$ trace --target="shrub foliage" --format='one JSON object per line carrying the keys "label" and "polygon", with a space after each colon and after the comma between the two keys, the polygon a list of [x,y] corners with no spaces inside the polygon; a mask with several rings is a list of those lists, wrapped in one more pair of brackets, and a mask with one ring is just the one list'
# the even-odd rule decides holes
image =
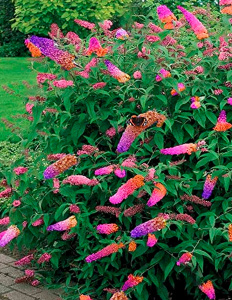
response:
{"label": "shrub foliage", "polygon": [[[165,300],[179,292],[190,299],[203,299],[203,292],[214,300],[213,284],[217,297],[231,294],[231,233],[228,226],[232,223],[231,186],[231,100],[232,74],[230,62],[232,37],[230,31],[231,26],[226,16],[213,14],[203,9],[194,11],[205,27],[191,16],[192,29],[179,12],[178,22],[170,12],[164,26],[174,28],[163,30],[163,22],[146,18],[144,24],[134,23],[128,35],[121,31],[102,30],[96,26],[83,41],[75,37],[74,47],[53,24],[53,37],[54,41],[31,37],[27,44],[34,55],[44,54],[43,61],[50,75],[38,74],[38,96],[30,99],[27,109],[31,122],[30,133],[21,143],[28,149],[27,156],[19,159],[9,168],[4,168],[2,173],[11,189],[12,201],[20,199],[21,205],[3,211],[2,216],[9,216],[11,224],[16,224],[21,232],[13,242],[34,252],[33,266],[44,279],[51,284],[66,281],[66,299],[76,299],[78,294],[88,295],[94,299],[126,299],[123,293],[111,295],[122,288],[130,299],[151,299],[155,296]],[[25,174],[17,175],[12,170],[19,166],[27,166],[28,155],[32,156],[33,164]],[[41,266],[36,260],[44,253],[51,255],[50,261]],[[124,284],[130,274],[140,277],[131,281],[129,286],[136,286],[127,291]],[[195,33],[202,38],[202,34],[210,37],[198,41]],[[150,239],[147,244],[147,233],[154,234]],[[40,218],[40,226],[33,225]],[[64,235],[58,230],[67,230]],[[20,178],[19,185],[14,184]]]}

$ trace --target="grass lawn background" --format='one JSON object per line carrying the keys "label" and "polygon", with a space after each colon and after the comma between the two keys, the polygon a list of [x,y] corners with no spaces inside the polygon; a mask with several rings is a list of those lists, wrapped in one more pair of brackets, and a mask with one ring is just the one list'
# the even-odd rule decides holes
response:
{"label": "grass lawn background", "polygon": [[[12,118],[12,115],[21,114],[25,113],[25,105],[27,101],[27,96],[33,95],[33,89],[29,89],[21,82],[26,81],[30,84],[36,84],[36,72],[30,69],[31,63],[28,57],[21,57],[19,58],[0,58],[0,137],[0,141],[7,140],[12,134],[10,130],[5,127],[1,120],[3,118],[5,118],[16,123],[16,125],[23,129],[25,132],[30,124],[30,122],[24,119],[16,119]],[[4,91],[2,87],[4,84],[15,91],[15,94],[9,94]]]}

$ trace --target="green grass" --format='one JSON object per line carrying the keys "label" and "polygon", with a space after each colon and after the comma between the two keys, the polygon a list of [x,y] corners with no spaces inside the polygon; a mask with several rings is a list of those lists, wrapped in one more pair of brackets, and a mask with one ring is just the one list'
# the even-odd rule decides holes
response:
{"label": "green grass", "polygon": [[[27,58],[21,57],[23,58],[0,58],[0,83],[1,81],[0,89],[0,141],[9,139],[12,135],[11,131],[5,127],[1,120],[3,118],[5,118],[16,123],[25,133],[29,125],[29,121],[22,119],[16,119],[12,118],[13,115],[25,113],[25,105],[27,96],[33,95],[33,89],[28,90],[22,82],[24,80],[31,84],[36,84],[36,72],[34,72],[30,69],[31,63]],[[15,94],[8,94],[3,90],[2,85],[6,85],[15,91]]]}

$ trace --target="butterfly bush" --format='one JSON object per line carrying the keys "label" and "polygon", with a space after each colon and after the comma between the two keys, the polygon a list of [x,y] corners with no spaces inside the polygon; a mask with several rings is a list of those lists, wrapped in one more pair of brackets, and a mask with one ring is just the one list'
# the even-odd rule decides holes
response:
{"label": "butterfly bush", "polygon": [[[0,227],[0,244],[23,249],[22,258],[16,264],[26,266],[35,271],[33,277],[24,276],[16,281],[36,285],[46,281],[54,287],[66,281],[65,296],[68,300],[81,299],[126,300],[130,298],[147,300],[154,296],[161,299],[178,298],[180,292],[183,298],[199,300],[203,297],[227,299],[231,289],[230,272],[232,230],[231,225],[231,131],[232,117],[231,108],[232,66],[230,62],[232,40],[230,15],[231,1],[220,1],[221,12],[203,8],[166,6],[162,3],[153,5],[146,16],[131,16],[131,20],[125,27],[110,20],[103,20],[98,24],[91,23],[91,16],[84,20],[70,18],[74,28],[72,32],[61,24],[52,24],[47,37],[31,35],[25,42],[32,56],[32,68],[35,72],[36,81],[25,97],[26,108],[24,113],[14,117],[32,120],[27,133],[19,132],[19,140],[24,148],[20,158],[0,170]],[[141,2],[141,7],[152,4]]]}

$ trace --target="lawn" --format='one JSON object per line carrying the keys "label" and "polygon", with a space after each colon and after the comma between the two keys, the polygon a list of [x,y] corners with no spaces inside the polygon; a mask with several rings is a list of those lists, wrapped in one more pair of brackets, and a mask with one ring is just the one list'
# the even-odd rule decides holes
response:
{"label": "lawn", "polygon": [[[25,131],[29,125],[29,121],[22,119],[15,119],[11,117],[18,114],[25,113],[25,105],[27,96],[33,95],[33,89],[28,89],[23,83],[24,80],[31,84],[35,84],[36,80],[36,72],[33,72],[30,67],[31,65],[29,58],[0,58],[0,76],[1,80],[0,93],[0,141],[7,140],[11,134],[10,130],[6,128],[1,119],[4,118],[8,119],[9,121],[13,121]],[[5,85],[14,90],[15,92],[14,94],[10,94],[6,92],[1,86]]]}

